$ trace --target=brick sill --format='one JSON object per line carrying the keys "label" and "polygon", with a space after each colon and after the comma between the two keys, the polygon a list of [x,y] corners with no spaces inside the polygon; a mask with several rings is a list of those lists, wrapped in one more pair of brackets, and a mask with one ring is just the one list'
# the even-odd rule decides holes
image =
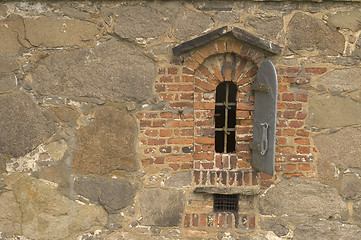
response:
{"label": "brick sill", "polygon": [[230,188],[214,187],[196,187],[194,191],[195,193],[199,193],[218,194],[232,194],[251,195],[258,195],[260,192],[260,188],[258,187],[244,187],[240,188],[234,187]]}

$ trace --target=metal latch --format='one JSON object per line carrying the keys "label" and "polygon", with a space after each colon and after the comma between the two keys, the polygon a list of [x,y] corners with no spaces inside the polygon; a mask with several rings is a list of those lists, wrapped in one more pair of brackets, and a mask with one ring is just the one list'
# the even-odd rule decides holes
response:
{"label": "metal latch", "polygon": [[256,91],[267,92],[271,91],[270,90],[269,86],[265,84],[261,84],[254,82],[251,87],[251,90]]}
{"label": "metal latch", "polygon": [[261,123],[262,129],[262,137],[261,142],[260,144],[255,142],[250,143],[250,147],[252,150],[256,150],[260,152],[261,155],[263,155],[267,152],[268,148],[268,138],[267,136],[269,124],[267,123]]}

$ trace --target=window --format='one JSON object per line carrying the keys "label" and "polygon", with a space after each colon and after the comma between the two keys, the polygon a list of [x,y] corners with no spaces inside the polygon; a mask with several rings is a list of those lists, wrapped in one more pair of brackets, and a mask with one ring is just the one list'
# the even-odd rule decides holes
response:
{"label": "window", "polygon": [[216,89],[215,119],[215,148],[217,153],[230,153],[235,151],[235,136],[236,114],[236,101],[237,87],[235,83],[228,81],[219,84]]}
{"label": "window", "polygon": [[238,195],[236,194],[229,195],[227,194],[214,194],[214,212],[237,212],[238,210]]}

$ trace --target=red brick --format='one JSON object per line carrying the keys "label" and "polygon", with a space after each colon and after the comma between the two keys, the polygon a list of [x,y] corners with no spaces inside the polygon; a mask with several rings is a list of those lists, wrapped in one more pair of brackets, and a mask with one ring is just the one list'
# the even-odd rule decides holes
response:
{"label": "red brick", "polygon": [[296,138],[295,140],[294,138],[294,143],[300,145],[310,145],[310,142],[308,138]]}
{"label": "red brick", "polygon": [[160,78],[160,82],[165,83],[169,83],[173,82],[173,80],[171,76],[163,76]]}
{"label": "red brick", "polygon": [[[239,64],[236,69],[235,78],[235,80],[238,80],[239,76],[240,77],[244,70],[246,66],[248,61],[246,60],[248,59],[242,58]],[[239,85],[238,82],[237,85]]]}
{"label": "red brick", "polygon": [[209,44],[208,49],[208,50],[211,56],[212,55],[216,53],[217,53],[217,52],[215,44]]}
{"label": "red brick", "polygon": [[188,85],[190,84],[185,85],[173,84],[172,85],[168,85],[167,88],[168,91],[181,91],[179,92],[186,91],[193,91],[194,89],[193,85]]}
{"label": "red brick", "polygon": [[214,163],[212,162],[202,162],[201,164],[204,169],[213,169]]}
{"label": "red brick", "polygon": [[241,47],[240,54],[239,52],[240,56],[246,57],[247,56],[250,49],[248,46],[244,45]]}
{"label": "red brick", "polygon": [[149,161],[150,164],[164,164],[164,157],[152,157],[154,158],[150,158]]}
{"label": "red brick", "polygon": [[177,108],[181,109],[188,108],[193,108],[193,103],[191,102],[173,102],[168,105],[172,108]]}
{"label": "red brick", "polygon": [[194,76],[182,76],[182,82],[185,83],[193,83],[194,81]]}
{"label": "red brick", "polygon": [[292,162],[308,162],[312,161],[312,157],[311,157],[308,155],[289,155],[291,156],[287,156],[287,161]]}
{"label": "red brick", "polygon": [[295,77],[283,77],[283,83],[294,83],[295,81]]}
{"label": "red brick", "polygon": [[190,156],[167,156],[166,160],[168,161],[166,162],[192,162],[192,157]]}
{"label": "red brick", "polygon": [[299,128],[303,126],[305,124],[301,121],[291,121],[289,124],[290,127],[295,128]]}
{"label": "red brick", "polygon": [[307,136],[309,136],[309,132],[305,130],[297,130],[296,134],[299,136],[309,137]]}
{"label": "red brick", "polygon": [[268,180],[273,178],[274,177],[265,173],[261,172],[260,175],[261,180],[263,181],[264,180]]}
{"label": "red brick", "polygon": [[311,168],[310,164],[299,164],[298,169],[301,171],[310,171],[311,169]]}
{"label": "red brick", "polygon": [[281,148],[282,150],[281,149],[282,153],[294,153],[294,147],[288,146],[287,147],[283,147]]}
{"label": "red brick", "polygon": [[144,148],[144,153],[147,154],[155,152],[155,148],[146,148],[145,150]]}
{"label": "red brick", "polygon": [[229,38],[226,42],[226,50],[227,52],[231,52],[232,50],[232,48],[234,41],[230,39]]}
{"label": "red brick", "polygon": [[198,214],[192,214],[192,226],[197,227],[198,227],[199,223],[199,218]]}
{"label": "red brick", "polygon": [[165,127],[166,123],[166,121],[164,120],[153,120],[152,123],[152,125],[150,126],[155,127]]}
{"label": "red brick", "polygon": [[210,54],[207,48],[208,47],[204,47],[199,50],[203,57],[206,58],[210,56]]}
{"label": "red brick", "polygon": [[223,41],[217,41],[217,45],[218,51],[216,52],[220,53],[224,53],[225,51],[225,42]]}
{"label": "red brick", "polygon": [[208,77],[210,74],[209,70],[208,69],[208,68],[203,65],[199,65],[201,66],[198,68],[203,75],[203,76]]}
{"label": "red brick", "polygon": [[295,99],[295,97],[293,93],[283,93],[282,96],[282,101],[294,101]]}
{"label": "red brick", "polygon": [[317,75],[322,74],[328,71],[327,70],[326,68],[305,68],[305,72],[308,74],[313,74]]}
{"label": "red brick", "polygon": [[192,57],[193,59],[200,64],[202,64],[204,60],[204,59],[200,53],[196,52],[192,55]]}
{"label": "red brick", "polygon": [[289,119],[294,119],[296,114],[296,112],[294,111],[287,111],[283,112],[283,117]]}
{"label": "red brick", "polygon": [[164,145],[165,143],[165,139],[147,139],[147,144],[150,145]]}
{"label": "red brick", "polygon": [[213,110],[215,107],[215,103],[213,102],[214,103],[208,102],[199,102],[197,103],[198,102],[194,103],[194,109],[201,110]]}
{"label": "red brick", "polygon": [[295,110],[301,110],[302,108],[302,103],[287,103],[287,109],[290,110],[290,109]]}
{"label": "red brick", "polygon": [[283,145],[287,144],[287,138],[283,137],[279,137],[278,136],[277,141],[279,145]]}
{"label": "red brick", "polygon": [[310,152],[310,148],[308,147],[298,147],[297,149],[297,153],[304,154],[309,154]]}
{"label": "red brick", "polygon": [[175,171],[179,169],[180,167],[180,165],[178,164],[169,164],[169,167],[173,169]]}
{"label": "red brick", "polygon": [[146,130],[145,133],[146,136],[152,136],[153,137],[158,136],[158,130]]}
{"label": "red brick", "polygon": [[173,94],[159,94],[160,100],[165,101],[172,101],[173,99]]}
{"label": "red brick", "polygon": [[168,74],[170,74],[174,75],[178,73],[178,69],[174,67],[169,67],[168,70]]}
{"label": "red brick", "polygon": [[245,185],[249,185],[250,183],[250,173],[246,172],[242,175],[244,175],[244,183]]}
{"label": "red brick", "polygon": [[197,78],[195,80],[195,85],[200,88],[208,91],[212,91],[216,89],[217,86],[209,83],[207,82],[202,81]]}
{"label": "red brick", "polygon": [[286,85],[278,85],[278,91],[279,93],[288,92],[288,86]]}
{"label": "red brick", "polygon": [[194,153],[193,155],[193,159],[196,160],[213,160],[214,158],[214,153]]}
{"label": "red brick", "polygon": [[286,178],[299,177],[303,176],[302,173],[286,173],[284,174]]}
{"label": "red brick", "polygon": [[297,168],[295,164],[287,164],[285,165],[284,166],[284,170],[289,171],[293,171],[297,169],[295,168]]}
{"label": "red brick", "polygon": [[167,140],[167,143],[170,144],[193,144],[193,138],[171,138]]}
{"label": "red brick", "polygon": [[220,70],[218,66],[213,66],[214,75],[218,80],[219,82],[223,82],[224,80]]}
{"label": "red brick", "polygon": [[152,122],[150,121],[152,120],[140,120],[140,127],[151,127]]}
{"label": "red brick", "polygon": [[195,61],[189,58],[185,61],[185,65],[192,70],[196,70],[198,67],[199,65],[200,64]]}
{"label": "red brick", "polygon": [[258,181],[257,174],[258,173],[254,172],[252,174],[252,184],[253,186],[258,185]]}
{"label": "red brick", "polygon": [[160,147],[159,150],[160,153],[171,153],[172,149],[172,147],[170,146],[162,146],[164,147]]}
{"label": "red brick", "polygon": [[191,215],[190,214],[186,214],[184,220],[184,227],[190,227],[191,219]]}
{"label": "red brick", "polygon": [[255,76],[258,70],[258,67],[256,66],[254,67],[247,72],[246,75],[246,76],[251,77]]}
{"label": "red brick", "polygon": [[160,137],[170,137],[172,135],[172,131],[167,129],[161,129],[160,132]]}
{"label": "red brick", "polygon": [[249,103],[242,102],[238,102],[237,105],[237,110],[241,110],[246,111],[250,110],[251,108],[249,104]]}
{"label": "red brick", "polygon": [[278,74],[281,75],[295,74],[300,72],[300,68],[296,67],[280,67],[282,68],[278,68],[277,71]]}
{"label": "red brick", "polygon": [[306,119],[307,115],[307,113],[299,112],[301,113],[297,113],[296,118],[297,119],[302,120]]}
{"label": "red brick", "polygon": [[307,94],[297,94],[296,96],[296,100],[302,102],[307,102],[308,96]]}
{"label": "red brick", "polygon": [[249,228],[253,229],[254,227],[255,229],[255,217],[251,217],[249,220]]}
{"label": "red brick", "polygon": [[206,223],[207,219],[206,214],[200,214],[200,227],[206,227],[207,224]]}
{"label": "red brick", "polygon": [[192,129],[182,129],[180,133],[181,136],[193,136],[194,134],[194,130]]}
{"label": "red brick", "polygon": [[215,140],[213,137],[198,137],[195,142],[201,144],[214,144]]}
{"label": "red brick", "polygon": [[293,129],[283,129],[282,133],[284,133],[281,135],[286,136],[294,136],[295,132],[295,130]]}
{"label": "red brick", "polygon": [[168,122],[168,127],[193,127],[194,125],[194,121],[186,120],[171,120],[169,121]]}
{"label": "red brick", "polygon": [[237,55],[240,51],[241,45],[241,42],[239,41],[235,41],[233,44],[232,48],[232,52],[236,53]]}
{"label": "red brick", "polygon": [[227,68],[225,72],[225,81],[232,81],[232,77],[231,79],[232,75],[232,69]]}

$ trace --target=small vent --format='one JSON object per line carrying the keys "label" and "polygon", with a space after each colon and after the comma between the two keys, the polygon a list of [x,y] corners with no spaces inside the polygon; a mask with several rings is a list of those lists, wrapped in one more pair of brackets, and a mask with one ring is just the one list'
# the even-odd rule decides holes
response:
{"label": "small vent", "polygon": [[214,194],[214,211],[217,212],[237,212],[238,210],[238,194],[229,195],[225,194]]}

